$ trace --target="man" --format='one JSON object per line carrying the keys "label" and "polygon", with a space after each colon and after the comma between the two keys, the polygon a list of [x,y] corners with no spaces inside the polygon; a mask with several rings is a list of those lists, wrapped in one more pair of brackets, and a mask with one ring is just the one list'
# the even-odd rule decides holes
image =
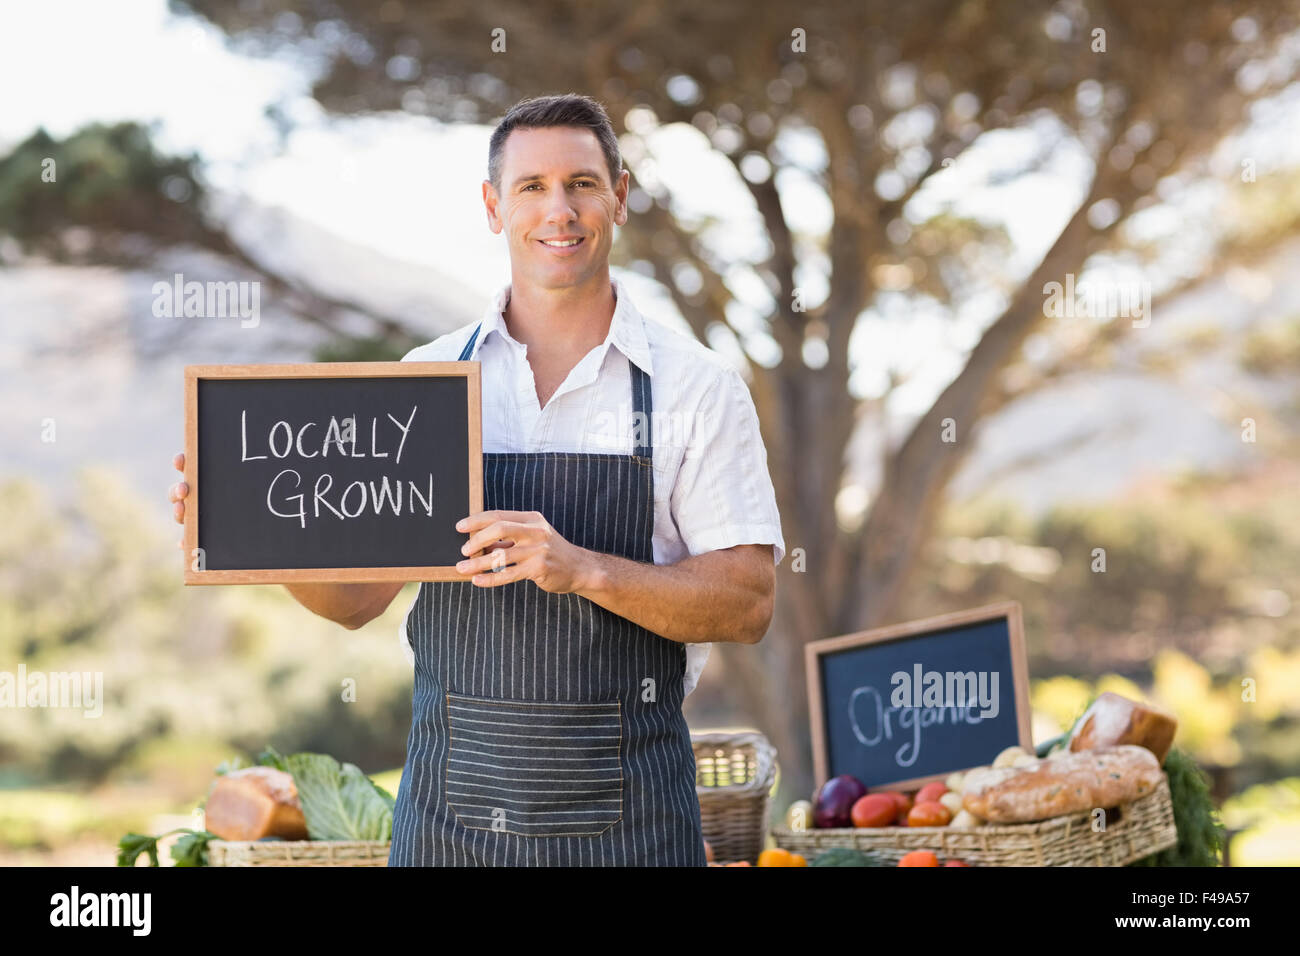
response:
{"label": "man", "polygon": [[[711,641],[759,642],[771,621],[775,572],[785,549],[754,407],[740,374],[696,341],[642,318],[607,266],[615,226],[626,223],[629,180],[604,108],[586,96],[568,95],[528,99],[511,109],[492,135],[483,196],[490,228],[508,239],[512,275],[482,320],[409,352],[407,361],[480,361],[482,365],[485,510],[456,524],[468,536],[458,568],[467,581],[423,584],[404,621],[402,639],[415,668],[412,724],[394,822],[390,865],[704,865],[694,758],[681,704],[698,679]],[[351,629],[385,611],[401,586],[389,584],[289,585],[302,605]],[[172,488],[179,519],[187,487]]]}

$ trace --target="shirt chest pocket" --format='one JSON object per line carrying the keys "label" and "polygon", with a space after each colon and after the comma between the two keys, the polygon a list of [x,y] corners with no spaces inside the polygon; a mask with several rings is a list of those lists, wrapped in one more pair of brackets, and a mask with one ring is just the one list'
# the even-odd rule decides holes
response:
{"label": "shirt chest pocket", "polygon": [[446,801],[461,824],[469,828],[529,836],[596,836],[622,819],[622,719],[620,702],[578,703],[505,700],[445,694],[450,735],[445,784]]}

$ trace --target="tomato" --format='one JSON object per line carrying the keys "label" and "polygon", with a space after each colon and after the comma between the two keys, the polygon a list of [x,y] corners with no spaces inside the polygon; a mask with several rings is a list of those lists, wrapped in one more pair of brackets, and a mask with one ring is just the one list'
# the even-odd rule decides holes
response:
{"label": "tomato", "polygon": [[898,815],[898,804],[891,795],[882,793],[864,796],[855,802],[851,810],[851,818],[854,826],[866,828],[890,826]]}
{"label": "tomato", "polygon": [[924,850],[917,850],[905,854],[899,861],[897,867],[938,867],[939,865],[935,852]]}
{"label": "tomato", "polygon": [[942,865],[945,867],[960,867],[969,868],[969,865],[959,860],[949,860]]}
{"label": "tomato", "polygon": [[933,782],[926,785],[919,790],[915,799],[915,803],[932,802],[937,802],[942,795],[949,790],[943,782]]}
{"label": "tomato", "polygon": [[907,816],[907,825],[915,827],[931,826],[935,827],[946,826],[951,820],[952,816],[948,808],[937,802],[917,802]]}
{"label": "tomato", "polygon": [[897,812],[895,818],[897,825],[905,825],[906,817],[912,806],[912,801],[910,797],[903,793],[898,791],[882,791],[880,795],[887,795],[894,799],[897,807]]}

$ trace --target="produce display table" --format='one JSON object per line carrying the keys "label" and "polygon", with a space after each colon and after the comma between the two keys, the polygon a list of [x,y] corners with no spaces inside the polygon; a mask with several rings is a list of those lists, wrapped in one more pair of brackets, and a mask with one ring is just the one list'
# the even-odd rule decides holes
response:
{"label": "produce display table", "polygon": [[809,859],[832,847],[846,847],[864,851],[892,864],[913,850],[933,850],[941,864],[954,859],[972,866],[1121,866],[1175,845],[1177,838],[1168,783],[1163,781],[1155,792],[1108,812],[1104,828],[1099,830],[1091,813],[1059,817],[1035,823],[985,826],[970,828],[933,827],[834,828],[795,830],[780,826],[771,830],[778,846]]}

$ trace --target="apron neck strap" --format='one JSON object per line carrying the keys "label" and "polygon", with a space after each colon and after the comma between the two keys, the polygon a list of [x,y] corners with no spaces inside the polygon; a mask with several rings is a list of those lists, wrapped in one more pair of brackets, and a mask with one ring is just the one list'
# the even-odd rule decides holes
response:
{"label": "apron neck strap", "polygon": [[[634,452],[637,457],[652,458],[652,426],[653,422],[652,395],[650,376],[637,365],[629,360],[632,393],[634,442],[644,438],[644,443],[635,443]],[[640,422],[641,428],[636,427]]]}
{"label": "apron neck strap", "polygon": [[471,336],[459,357],[459,361],[467,361],[472,353],[473,349],[481,328],[481,322],[474,330]]}
{"label": "apron neck strap", "polygon": [[[644,443],[637,443],[633,451],[636,456],[651,458],[653,450],[651,431],[653,419],[652,396],[650,376],[634,363],[629,361],[633,410],[633,424],[634,442],[639,438],[644,438]],[[481,323],[474,331],[460,354],[459,361],[469,360],[481,329]],[[638,423],[644,423],[640,429],[636,428]]]}

